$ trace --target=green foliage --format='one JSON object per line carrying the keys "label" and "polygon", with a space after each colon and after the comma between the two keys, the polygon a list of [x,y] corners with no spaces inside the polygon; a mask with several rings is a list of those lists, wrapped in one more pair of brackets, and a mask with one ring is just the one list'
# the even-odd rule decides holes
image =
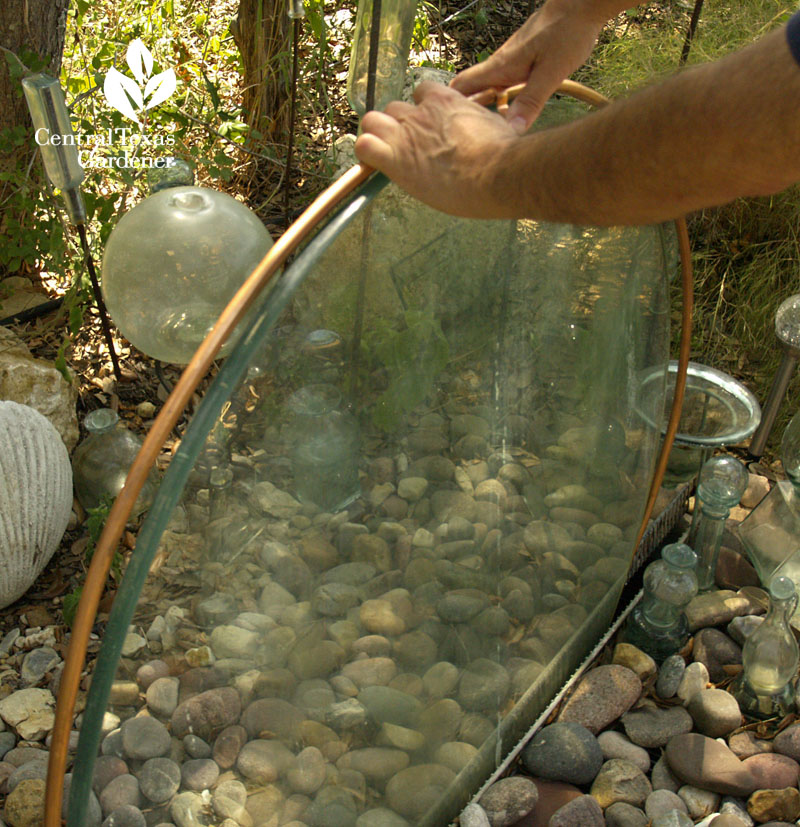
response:
{"label": "green foliage", "polygon": [[[200,183],[232,181],[239,147],[249,138],[243,113],[220,92],[223,86],[233,89],[240,69],[240,55],[228,31],[229,17],[220,10],[198,11],[195,3],[177,5],[174,1],[122,0],[118,3],[75,0],[69,17],[60,81],[66,97],[85,172],[82,190],[87,210],[89,234],[95,262],[102,260],[102,249],[120,216],[145,194],[146,160],[170,155],[193,158]],[[0,238],[0,271],[17,272],[24,264],[55,276],[66,292],[67,329],[73,336],[80,330],[85,307],[92,301],[77,238],[68,237],[60,195],[46,184],[31,127],[27,124],[0,132],[0,157],[15,159],[0,174],[5,233]],[[164,103],[146,111],[141,127],[107,104],[101,92],[106,75],[112,67],[130,76],[125,57],[129,42],[140,37],[154,58],[151,76],[170,68],[178,75],[177,92]],[[28,73],[48,69],[34,53],[15,55],[4,52],[13,83],[19,82]],[[66,377],[67,337],[58,352],[57,365]]]}
{"label": "green foliage", "polygon": [[[88,537],[84,555],[86,565],[90,564],[94,554],[96,546],[106,522],[113,502],[113,497],[106,496],[97,507],[87,509],[87,515],[86,526]],[[66,625],[72,627],[83,590],[81,585],[64,597],[62,608],[63,619]],[[123,557],[117,550],[112,557],[110,573],[115,582],[119,583],[122,578]]]}
{"label": "green foliage", "polygon": [[403,417],[423,401],[433,387],[436,379],[449,360],[449,346],[438,321],[430,310],[407,310],[404,315],[404,326],[400,331],[385,321],[377,325],[369,343],[371,350],[384,366],[389,379],[389,385],[376,402],[372,414],[373,421],[379,427],[387,431],[395,431],[401,423]]}
{"label": "green foliage", "polygon": [[71,628],[74,622],[78,607],[83,591],[83,587],[78,587],[64,597],[62,605],[62,612],[64,623]]}

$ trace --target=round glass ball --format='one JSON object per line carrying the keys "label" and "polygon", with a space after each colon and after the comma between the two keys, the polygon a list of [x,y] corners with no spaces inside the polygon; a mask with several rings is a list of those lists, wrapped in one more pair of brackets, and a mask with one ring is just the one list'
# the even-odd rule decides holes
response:
{"label": "round glass ball", "polygon": [[776,335],[783,345],[795,351],[800,351],[800,293],[788,298],[781,304],[776,312],[775,323],[775,329]]}
{"label": "round glass ball", "polygon": [[[108,239],[102,267],[102,288],[109,313],[122,334],[143,353],[165,362],[184,364],[188,362],[229,301],[272,245],[272,239],[260,219],[248,208],[230,196],[212,189],[187,186],[169,188],[151,195],[123,216]],[[222,349],[222,356],[233,344],[232,336]]]}

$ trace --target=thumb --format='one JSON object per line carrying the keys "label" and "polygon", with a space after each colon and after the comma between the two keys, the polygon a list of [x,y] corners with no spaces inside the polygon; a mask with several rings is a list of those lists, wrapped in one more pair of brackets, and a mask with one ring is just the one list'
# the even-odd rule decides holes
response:
{"label": "thumb", "polygon": [[544,77],[540,69],[534,66],[525,87],[511,103],[507,116],[508,122],[517,133],[521,134],[528,130],[539,115],[548,99],[558,86],[559,81],[553,81]]}

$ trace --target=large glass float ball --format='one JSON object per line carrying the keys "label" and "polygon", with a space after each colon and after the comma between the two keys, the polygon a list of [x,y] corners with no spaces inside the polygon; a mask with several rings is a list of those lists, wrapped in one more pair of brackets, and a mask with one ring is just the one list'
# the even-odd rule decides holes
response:
{"label": "large glass float ball", "polygon": [[[109,237],[102,265],[102,287],[109,314],[124,336],[142,352],[158,360],[179,364],[188,362],[229,301],[272,245],[272,239],[261,221],[253,212],[230,196],[216,190],[184,185],[163,190],[147,198],[123,216]],[[222,355],[233,345],[234,336],[222,349]]]}

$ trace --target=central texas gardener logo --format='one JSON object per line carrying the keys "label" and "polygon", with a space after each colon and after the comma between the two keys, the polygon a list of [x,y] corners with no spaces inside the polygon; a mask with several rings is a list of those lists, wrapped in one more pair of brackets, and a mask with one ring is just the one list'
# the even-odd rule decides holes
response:
{"label": "central texas gardener logo", "polygon": [[109,69],[104,81],[103,92],[108,103],[132,121],[140,123],[138,114],[152,108],[165,101],[175,92],[177,83],[173,69],[169,69],[152,76],[154,60],[151,53],[141,39],[137,38],[129,43],[126,54],[126,61],[134,80],[113,67]]}

